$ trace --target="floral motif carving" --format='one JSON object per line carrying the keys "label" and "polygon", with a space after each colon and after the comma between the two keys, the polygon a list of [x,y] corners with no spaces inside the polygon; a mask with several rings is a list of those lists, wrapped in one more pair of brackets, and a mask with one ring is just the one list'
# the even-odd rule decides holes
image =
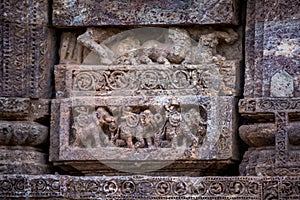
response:
{"label": "floral motif carving", "polygon": [[84,71],[74,72],[73,91],[90,91],[95,93],[95,95],[100,94],[106,94],[108,91],[124,89],[127,90],[149,90],[158,89],[162,90],[183,89],[198,89],[205,93],[208,87],[207,82],[211,80],[208,70],[184,69],[180,70],[154,70],[132,71],[134,70],[126,71],[122,71],[118,70],[114,71]]}

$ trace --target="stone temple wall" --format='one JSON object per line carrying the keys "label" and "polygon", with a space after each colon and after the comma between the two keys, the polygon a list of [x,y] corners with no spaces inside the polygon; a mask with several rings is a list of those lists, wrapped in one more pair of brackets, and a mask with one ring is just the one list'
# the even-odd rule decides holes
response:
{"label": "stone temple wall", "polygon": [[0,162],[0,199],[263,199],[299,199],[300,191],[300,89],[300,2],[292,0],[164,0],[126,0],[0,0]]}

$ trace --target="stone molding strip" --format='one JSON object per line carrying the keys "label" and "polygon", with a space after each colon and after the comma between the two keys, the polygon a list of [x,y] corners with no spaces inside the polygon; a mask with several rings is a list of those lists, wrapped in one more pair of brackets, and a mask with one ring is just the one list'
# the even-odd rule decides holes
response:
{"label": "stone molding strip", "polygon": [[111,177],[101,176],[79,177],[60,175],[42,175],[38,176],[30,175],[2,175],[0,178],[0,198],[44,198],[67,199],[163,199],[256,199],[297,199],[299,192],[300,177],[160,177],[138,176],[125,176]]}

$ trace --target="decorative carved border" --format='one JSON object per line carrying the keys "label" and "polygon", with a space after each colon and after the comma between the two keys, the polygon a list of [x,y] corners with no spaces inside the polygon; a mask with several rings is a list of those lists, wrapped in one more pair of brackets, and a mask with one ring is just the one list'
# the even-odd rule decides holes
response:
{"label": "decorative carved border", "polygon": [[[159,199],[163,198],[168,199],[232,199],[262,199],[261,195],[263,190],[263,184],[267,186],[271,183],[266,178],[254,177],[190,177],[148,177],[144,176],[108,177],[79,177],[52,175],[41,175],[37,176],[25,175],[2,175],[0,178],[0,197],[15,198],[21,197],[34,198],[79,199]],[[294,182],[300,179],[293,180]]]}
{"label": "decorative carved border", "polygon": [[300,98],[246,98],[239,101],[239,112],[243,114],[248,114],[267,113],[275,113],[281,111],[292,113],[299,112],[300,110]]}
{"label": "decorative carved border", "polygon": [[218,64],[186,65],[140,65],[136,66],[116,65],[112,66],[98,65],[59,65],[55,66],[56,88],[56,97],[61,98],[79,96],[126,96],[147,95],[145,96],[178,95],[225,96],[238,96],[240,90],[238,82],[239,61],[235,60],[225,61]]}
{"label": "decorative carved border", "polygon": [[26,98],[17,98],[11,97],[13,98],[0,97],[0,119],[15,119],[13,120],[26,119],[35,120],[41,118],[48,117],[50,113],[50,100],[45,99],[41,99],[37,100]]}
{"label": "decorative carved border", "polygon": [[290,177],[159,177],[137,176],[100,177],[95,176],[85,177],[79,177],[60,175],[0,175],[0,198],[44,198],[67,199],[140,199],[235,199],[250,199],[254,200],[275,199],[299,199],[300,180],[300,176]]}

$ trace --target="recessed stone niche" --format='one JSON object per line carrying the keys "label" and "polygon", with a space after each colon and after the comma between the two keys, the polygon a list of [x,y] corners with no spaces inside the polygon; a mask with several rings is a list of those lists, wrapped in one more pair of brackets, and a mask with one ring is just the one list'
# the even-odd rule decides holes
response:
{"label": "recessed stone niche", "polygon": [[52,101],[52,118],[50,160],[62,168],[72,173],[95,174],[116,174],[116,170],[131,173],[150,173],[156,170],[160,170],[155,174],[168,175],[186,175],[188,169],[190,175],[217,174],[217,169],[225,169],[239,159],[239,155],[237,143],[236,104],[239,93],[239,82],[240,66],[239,55],[234,59],[228,59],[230,52],[233,52],[239,36],[237,32],[229,28],[217,30],[211,27],[192,29],[187,29],[174,27],[166,28],[148,28],[135,29],[99,28],[89,28],[83,33],[67,32],[62,34],[60,53],[60,64],[55,67],[56,99]]}

